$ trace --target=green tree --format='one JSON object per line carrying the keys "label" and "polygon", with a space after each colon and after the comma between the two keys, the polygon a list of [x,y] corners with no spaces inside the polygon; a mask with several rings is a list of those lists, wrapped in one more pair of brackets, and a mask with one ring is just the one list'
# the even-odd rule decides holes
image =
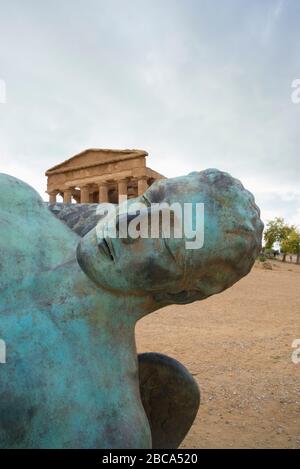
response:
{"label": "green tree", "polygon": [[284,248],[287,247],[283,243],[288,237],[291,231],[295,227],[292,227],[286,224],[283,218],[277,216],[274,220],[268,221],[264,234],[265,246],[266,249],[272,249],[275,242],[279,243],[283,253],[283,257],[282,261],[284,262],[286,259],[286,255],[287,253]]}
{"label": "green tree", "polygon": [[282,241],[281,246],[282,249],[285,254],[296,254],[297,258],[296,262],[297,262],[298,265],[300,262],[300,234],[299,230],[295,227],[291,225],[291,230],[287,237]]}

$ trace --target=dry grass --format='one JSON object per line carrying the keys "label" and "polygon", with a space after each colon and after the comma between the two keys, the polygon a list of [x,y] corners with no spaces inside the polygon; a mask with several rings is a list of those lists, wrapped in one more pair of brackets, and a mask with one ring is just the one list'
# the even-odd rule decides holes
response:
{"label": "dry grass", "polygon": [[171,306],[145,318],[137,326],[137,345],[139,351],[154,351],[164,353],[177,359],[187,367],[199,383],[202,394],[202,401],[198,415],[182,446],[186,448],[220,448],[243,447],[258,448],[267,447],[300,448],[300,364],[296,365],[291,362],[292,342],[295,338],[300,338],[300,266],[274,261],[272,270],[264,270],[258,263],[250,274],[228,290],[204,301],[185,306]]}

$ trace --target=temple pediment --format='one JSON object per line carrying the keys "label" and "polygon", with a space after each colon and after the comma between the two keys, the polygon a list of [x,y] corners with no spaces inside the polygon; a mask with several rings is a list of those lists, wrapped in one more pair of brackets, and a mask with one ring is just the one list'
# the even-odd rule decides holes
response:
{"label": "temple pediment", "polygon": [[46,171],[46,176],[51,174],[63,172],[68,171],[72,171],[76,169],[82,169],[92,167],[96,165],[110,163],[127,160],[135,158],[145,157],[149,154],[144,150],[130,149],[121,150],[105,149],[88,149],[78,154],[51,168]]}

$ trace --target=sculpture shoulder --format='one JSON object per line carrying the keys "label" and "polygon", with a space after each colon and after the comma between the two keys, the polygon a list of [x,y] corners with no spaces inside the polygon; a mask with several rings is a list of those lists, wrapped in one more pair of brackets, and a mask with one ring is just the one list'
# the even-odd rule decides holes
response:
{"label": "sculpture shoulder", "polygon": [[7,288],[12,284],[27,276],[43,271],[65,262],[73,256],[79,239],[77,235],[50,213],[42,199],[34,189],[24,182],[11,176],[0,173],[0,290]]}
{"label": "sculpture shoulder", "polygon": [[0,199],[0,210],[3,211],[9,210],[13,207],[18,211],[38,206],[42,206],[43,202],[39,195],[31,186],[15,177],[6,174],[0,173],[0,182],[1,186]]}

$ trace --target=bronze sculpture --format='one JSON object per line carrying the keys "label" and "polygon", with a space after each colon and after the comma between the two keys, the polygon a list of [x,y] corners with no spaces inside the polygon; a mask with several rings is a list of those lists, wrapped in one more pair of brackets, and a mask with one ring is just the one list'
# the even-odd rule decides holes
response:
{"label": "bronze sculpture", "polygon": [[244,189],[241,183],[226,173],[211,169],[179,178],[156,181],[140,199],[149,209],[152,203],[201,203],[205,205],[204,244],[202,248],[187,250],[182,238],[163,238],[110,239],[100,236],[99,224],[89,230],[82,238],[50,213],[36,192],[23,182],[9,176],[0,175],[2,191],[0,197],[0,287],[1,291],[0,314],[0,336],[7,344],[7,363],[1,366],[0,393],[0,448],[149,448],[154,440],[156,447],[178,445],[192,422],[199,402],[198,392],[187,371],[171,360],[156,355],[140,358],[141,376],[152,368],[157,371],[157,380],[171,380],[183,376],[191,401],[191,411],[187,419],[181,416],[182,428],[172,442],[170,434],[160,434],[159,415],[151,421],[149,410],[154,403],[142,377],[141,384],[143,404],[141,398],[134,335],[135,322],[143,316],[171,303],[184,304],[206,298],[229,287],[249,272],[260,249],[263,226],[252,195]]}

